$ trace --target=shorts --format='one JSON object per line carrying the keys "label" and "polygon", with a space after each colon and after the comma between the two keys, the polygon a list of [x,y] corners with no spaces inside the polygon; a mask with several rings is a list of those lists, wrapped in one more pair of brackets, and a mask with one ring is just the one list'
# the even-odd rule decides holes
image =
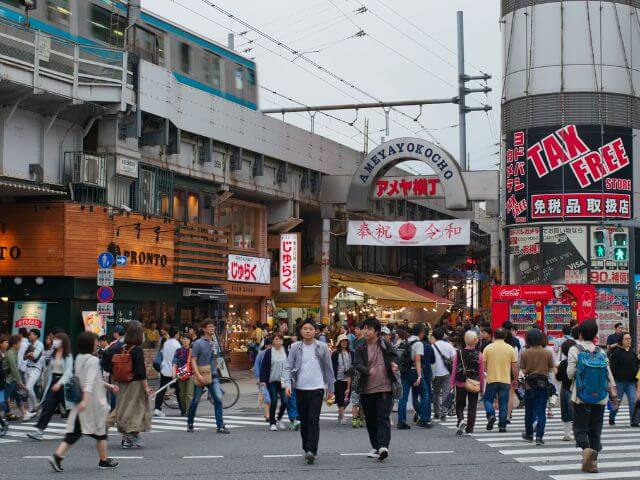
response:
{"label": "shorts", "polygon": [[355,407],[360,407],[360,399],[359,401],[360,395],[354,391],[352,391],[350,397],[350,403]]}

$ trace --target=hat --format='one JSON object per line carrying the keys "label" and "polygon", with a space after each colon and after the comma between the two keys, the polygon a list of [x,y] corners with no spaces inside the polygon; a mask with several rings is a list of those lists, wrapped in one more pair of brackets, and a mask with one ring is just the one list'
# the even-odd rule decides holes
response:
{"label": "hat", "polygon": [[381,329],[381,333],[384,334],[390,335],[390,333],[391,333],[389,328],[385,326],[384,325]]}
{"label": "hat", "polygon": [[114,327],[114,333],[118,333],[120,335],[124,335],[125,333],[125,328],[123,325],[119,324]]}
{"label": "hat", "polygon": [[336,344],[337,342],[338,346],[343,340],[349,341],[348,337],[346,335],[342,334],[338,336]]}

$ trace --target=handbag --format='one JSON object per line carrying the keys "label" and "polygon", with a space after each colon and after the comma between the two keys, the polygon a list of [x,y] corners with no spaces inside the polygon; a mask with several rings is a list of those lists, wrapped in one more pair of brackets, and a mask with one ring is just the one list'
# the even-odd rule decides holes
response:
{"label": "handbag", "polygon": [[479,380],[472,379],[468,377],[467,371],[464,362],[462,351],[459,352],[461,362],[466,379],[464,386],[465,390],[470,393],[479,393],[481,389],[481,385]]}
{"label": "handbag", "polygon": [[157,352],[154,359],[152,366],[156,372],[160,372],[161,370],[163,359],[162,346]]}
{"label": "handbag", "polygon": [[400,379],[397,373],[396,373],[393,378],[391,384],[392,382],[392,396],[393,400],[398,401],[402,399],[403,393],[403,387]]}
{"label": "handbag", "polygon": [[76,404],[81,402],[83,397],[80,381],[74,371],[74,375],[64,384],[64,394],[65,402],[72,404]]}
{"label": "handbag", "polygon": [[204,381],[199,383],[198,377],[194,377],[194,384],[199,387],[210,385],[213,383],[213,379],[211,367],[210,365],[200,366],[197,368],[199,372]]}

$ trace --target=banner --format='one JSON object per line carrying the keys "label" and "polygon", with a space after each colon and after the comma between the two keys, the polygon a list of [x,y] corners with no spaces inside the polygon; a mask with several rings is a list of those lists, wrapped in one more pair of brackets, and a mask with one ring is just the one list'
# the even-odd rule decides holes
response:
{"label": "banner", "polygon": [[574,284],[587,283],[587,226],[544,226],[542,239],[542,253],[543,265],[541,283],[563,283]]}
{"label": "banner", "polygon": [[44,332],[46,317],[47,304],[42,302],[15,302],[13,318],[12,334],[18,334],[18,330],[21,328],[26,328],[27,330],[38,329],[41,333],[41,338],[44,338]]}
{"label": "banner", "polygon": [[99,336],[106,334],[106,321],[105,317],[99,314],[95,311],[82,311],[82,317],[85,331],[94,333]]}
{"label": "banner", "polygon": [[625,331],[629,331],[629,293],[627,289],[606,287],[596,288],[596,318],[598,325],[598,343],[601,345],[606,345],[607,337],[615,332],[614,325],[617,323],[622,323]]}
{"label": "banner", "polygon": [[457,220],[421,221],[373,221],[367,220],[349,221],[348,226],[347,245],[396,246],[436,246],[459,245],[470,245],[470,220]]}
{"label": "banner", "polygon": [[267,258],[253,257],[241,255],[228,254],[228,280],[238,282],[270,284],[270,278],[271,260]]}
{"label": "banner", "polygon": [[521,228],[514,228],[509,231],[509,270],[510,284],[536,284],[541,283],[541,272],[540,231],[540,227],[525,227]]}
{"label": "banner", "polygon": [[285,293],[298,293],[299,267],[300,234],[296,233],[291,234],[281,234],[280,239],[280,255],[279,276],[280,292]]}
{"label": "banner", "polygon": [[444,198],[444,191],[438,176],[432,175],[430,176],[415,176],[393,177],[381,177],[376,179],[376,183],[372,193],[372,200],[389,199],[406,199],[423,198],[427,197],[432,198]]}

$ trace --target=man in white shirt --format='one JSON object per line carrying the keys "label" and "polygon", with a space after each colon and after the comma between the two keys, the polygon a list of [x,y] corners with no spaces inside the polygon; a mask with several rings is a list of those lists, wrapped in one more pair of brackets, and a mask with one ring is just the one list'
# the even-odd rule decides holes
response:
{"label": "man in white shirt", "polygon": [[450,378],[453,359],[456,354],[456,350],[448,341],[444,340],[445,334],[443,328],[435,328],[433,335],[436,341],[433,345],[436,361],[433,382],[433,390],[434,418],[439,418],[441,422],[446,421],[447,411],[449,407],[450,385]]}
{"label": "man in white shirt", "polygon": [[[161,388],[173,380],[173,360],[176,352],[181,346],[179,340],[179,332],[177,328],[171,325],[168,332],[169,338],[162,347],[162,360],[160,374],[160,388]],[[156,395],[155,402],[154,416],[159,417],[164,417],[165,415],[162,409],[166,389]]]}
{"label": "man in white shirt", "polygon": [[29,333],[28,337],[29,345],[26,350],[24,356],[26,359],[25,382],[26,388],[28,392],[28,400],[29,410],[28,414],[23,417],[23,421],[29,420],[35,416],[38,400],[35,391],[35,385],[39,382],[44,364],[44,346],[39,340],[41,334],[39,329],[32,329]]}
{"label": "man in white shirt", "polygon": [[22,338],[18,352],[18,368],[24,377],[26,370],[26,364],[27,362],[24,356],[28,347],[29,347],[30,343],[28,339],[28,330],[23,327],[19,329],[19,334]]}

